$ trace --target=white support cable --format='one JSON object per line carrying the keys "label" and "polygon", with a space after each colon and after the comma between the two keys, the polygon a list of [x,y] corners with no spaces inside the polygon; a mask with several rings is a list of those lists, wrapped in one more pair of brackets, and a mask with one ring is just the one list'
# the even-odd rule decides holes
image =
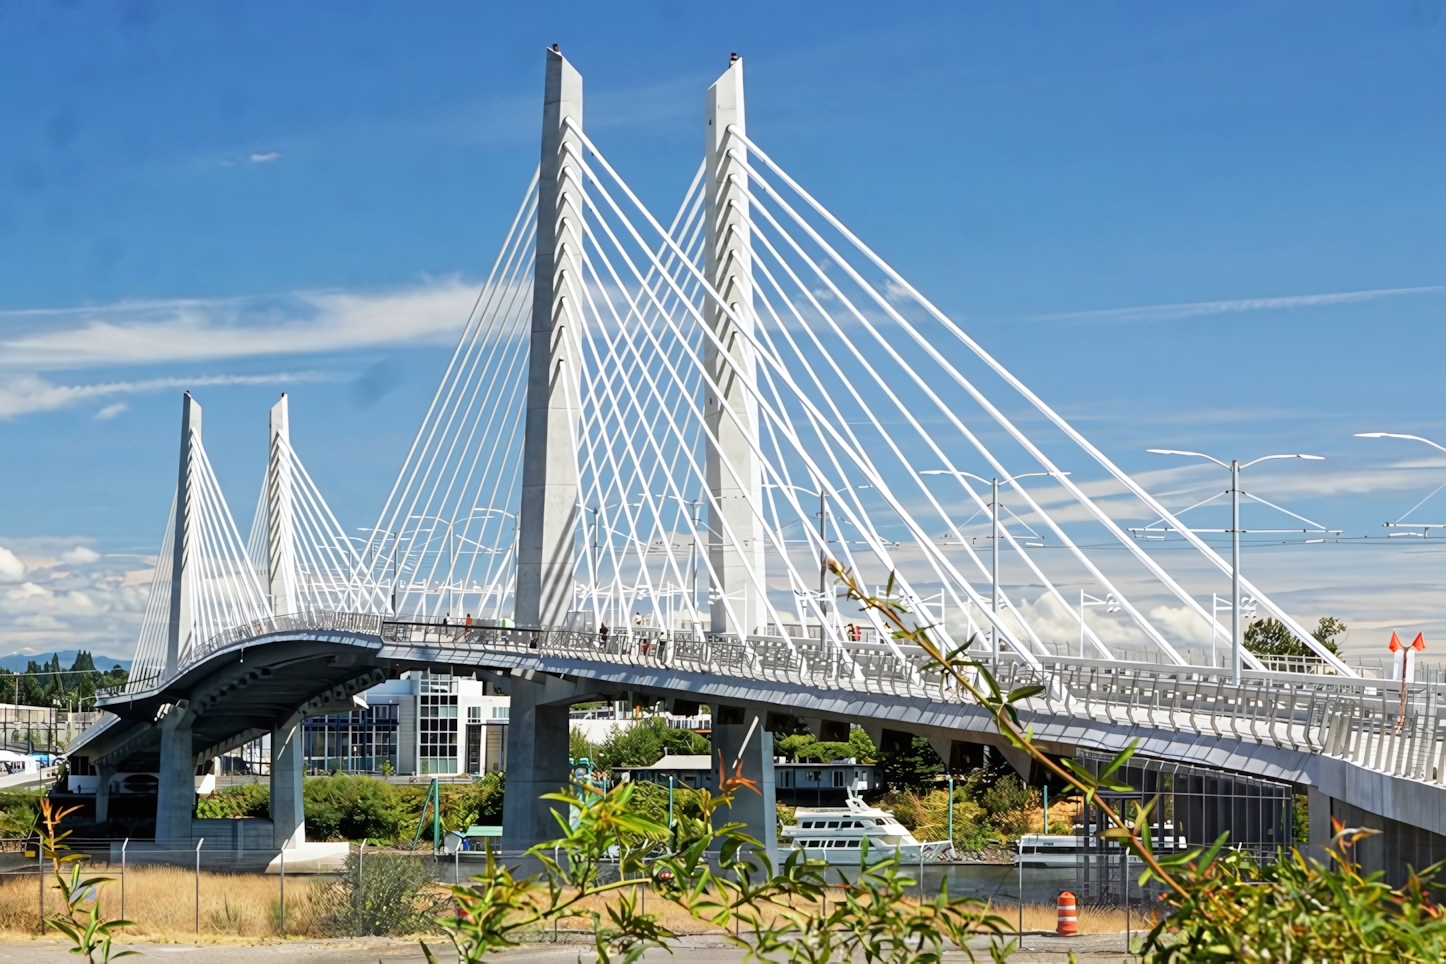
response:
{"label": "white support cable", "polygon": [[[781,285],[768,269],[765,262],[760,259],[757,263],[770,283],[788,305],[798,325],[806,332],[819,350],[819,354],[833,369],[845,389],[868,417],[879,434],[898,459],[909,471],[935,509],[955,533],[962,537],[948,515],[938,503],[891,436],[857,391],[853,384],[838,367],[831,353],[827,351]],[[849,350],[862,363],[864,368],[910,422],[924,441],[946,465],[950,463],[948,459],[929,434],[922,429],[907,408],[897,398],[890,387],[865,360],[808,288],[776,250],[756,224],[750,221],[754,237],[761,240],[765,246],[809,300],[817,313],[828,320]],[[871,485],[885,492],[893,510],[906,519],[910,515],[900,502],[888,493],[888,488],[868,453],[866,447],[849,426],[848,421],[833,403],[832,393],[825,390],[802,350],[794,342],[786,326],[780,321],[778,326],[781,334],[794,350],[795,355],[819,387],[821,396],[827,400],[835,416],[833,421],[848,438],[854,449],[849,454],[873,481]],[[942,552],[935,553],[931,542],[920,527],[913,527],[917,542],[951,593],[950,575],[956,581],[967,583],[965,577],[955,569]],[[1037,648],[1041,643],[1032,627],[1010,603],[1006,603]],[[1048,580],[1028,556],[1011,538],[1012,543],[1049,588],[1053,588]],[[969,546],[966,551],[987,579],[990,572]],[[939,571],[935,556],[944,561],[948,574]],[[820,422],[810,414],[810,420],[818,427]],[[859,517],[867,520],[867,515],[860,510]],[[955,594],[956,605],[964,604]],[[970,593],[971,598],[977,597],[977,593]],[[947,626],[944,633],[947,640]]]}
{"label": "white support cable", "polygon": [[[506,335],[518,326],[517,293],[523,286],[521,279],[531,263],[532,228],[516,233],[512,233],[499,257],[502,266],[502,285],[496,285],[497,270],[495,266],[485,302],[479,300],[480,310],[464,332],[454,353],[453,366],[457,373],[445,395],[434,401],[430,427],[424,425],[426,439],[419,447],[414,443],[414,458],[409,455],[410,475],[404,463],[402,476],[408,478],[401,498],[388,501],[394,506],[390,516],[384,511],[377,530],[391,531],[398,540],[410,526],[410,516],[414,514],[424,490],[435,492],[437,483],[426,484],[438,464],[449,429],[457,420],[456,394],[459,385],[472,383],[474,405],[477,390],[494,384],[488,376],[506,355],[509,345]],[[499,311],[497,297],[506,298],[509,310]],[[461,416],[464,422],[468,416],[464,411]]]}
{"label": "white support cable", "polygon": [[[664,545],[667,558],[664,568],[672,567],[678,584],[682,585],[683,577],[680,565],[673,554],[673,537],[675,530],[664,528],[663,520],[669,513],[663,510],[652,501],[653,481],[661,470],[663,477],[671,483],[676,468],[676,464],[683,450],[689,446],[685,444],[676,446],[672,457],[666,461],[659,452],[656,457],[639,458],[639,454],[629,441],[628,448],[633,457],[632,465],[643,463],[649,466],[648,476],[639,480],[643,497],[649,500],[653,518],[652,530]],[[618,405],[611,385],[607,383],[604,387],[604,402],[611,403],[608,407],[612,414],[608,417],[626,422],[626,414],[630,409]],[[676,507],[671,514],[675,516],[680,514],[684,499],[674,486],[674,493],[670,496]],[[667,394],[653,400],[655,410],[665,414],[669,407]],[[639,411],[640,417],[634,422],[639,429],[640,434],[646,434],[647,421],[645,413]],[[602,283],[590,258],[584,257],[584,267],[591,270],[600,287]],[[610,307],[617,325],[616,330],[625,334],[626,322],[616,317],[616,310]],[[631,380],[625,376],[617,381],[624,386],[630,388]],[[689,609],[697,618],[696,605],[695,601],[690,604]],[[613,357],[617,352],[610,350],[602,358]],[[614,344],[610,344],[608,349],[616,349]],[[692,534],[696,540],[697,534],[695,529]],[[641,364],[641,356],[639,352],[637,359]],[[624,434],[624,439],[629,438],[629,434]],[[623,431],[627,433],[627,427],[623,426]],[[604,324],[598,328],[607,329]],[[637,402],[635,391],[633,401]],[[649,587],[656,592],[656,587]],[[599,369],[604,366],[600,362]],[[638,370],[644,367],[640,364]],[[647,541],[651,543],[652,536]],[[672,389],[665,389],[665,393]]]}
{"label": "white support cable", "polygon": [[[411,532],[412,538],[408,543],[408,556],[412,555],[424,527],[428,534],[421,541],[421,556],[415,559],[415,570],[420,576],[425,554],[435,541],[443,513],[447,511],[447,494],[442,494],[442,504],[434,504],[443,475],[458,473],[452,459],[459,445],[449,426],[471,421],[471,413],[478,394],[475,389],[466,410],[457,411],[449,400],[446,408],[448,429],[437,436],[438,445],[432,450],[428,468],[401,520],[389,520],[399,538]],[[521,388],[525,358],[525,337],[519,333],[523,312],[519,309],[506,315],[490,315],[495,323],[484,331],[492,346],[473,381],[477,387],[498,384],[510,388],[514,396]],[[441,565],[441,556],[434,555],[424,581],[435,582]],[[492,418],[503,406],[484,406],[478,411]],[[428,492],[426,501],[418,504],[424,490]],[[455,510],[446,525],[454,526]],[[447,582],[451,581],[451,561],[449,561]]]}
{"label": "white support cable", "polygon": [[[775,192],[767,181],[755,175],[754,181],[762,185],[772,198],[851,279],[862,290],[936,362],[1022,445],[1103,525],[1118,536],[1150,571],[1188,605],[1199,609],[1198,603],[1161,567],[1129,539],[1112,519],[1069,480],[1062,471],[968,380],[963,377],[925,338],[830,245]],[[1015,476],[1004,471],[989,451],[976,443],[976,448],[988,459],[1013,488],[1048,524],[1106,590],[1114,594],[1123,608],[1163,653],[1175,663],[1183,665],[1187,662],[1099,568],[1085,555],[1035,502]],[[930,398],[961,434],[974,441],[973,435],[917,372],[900,358],[894,348],[826,275],[819,273],[824,281],[879,344]],[[782,236],[792,241],[791,235],[776,225]],[[771,213],[764,209],[764,215],[771,218]]]}
{"label": "white support cable", "polygon": [[[398,521],[394,516],[387,525],[400,534],[412,531],[413,539],[408,545],[409,555],[423,526],[409,524],[418,516],[431,521],[421,547],[424,553],[435,539],[447,498],[444,493],[442,506],[433,506],[437,491],[458,447],[458,440],[451,426],[472,421],[471,409],[480,390],[495,383],[489,376],[498,366],[508,364],[508,375],[500,384],[513,384],[513,374],[522,363],[518,359],[525,356],[526,333],[520,333],[524,314],[515,295],[522,287],[519,280],[531,260],[516,255],[530,249],[531,241],[518,244],[509,262],[511,268],[501,291],[512,294],[508,313],[495,312],[495,302],[489,301],[473,332],[488,342],[487,350],[474,365],[475,374],[467,379],[472,385],[472,396],[462,409],[452,403],[456,387],[465,383],[458,379],[441,410],[445,420],[438,423],[437,447],[431,449],[428,464],[416,493],[402,511],[406,514]],[[441,559],[434,555],[431,570],[424,579],[431,584],[436,578]],[[494,414],[502,407],[482,405],[478,413]],[[428,493],[424,502],[418,506],[424,490]],[[455,480],[456,470],[454,466],[450,474]],[[449,559],[448,583],[451,576]],[[440,467],[434,477],[433,469]],[[422,601],[425,611],[425,595]]]}
{"label": "white support cable", "polygon": [[[595,146],[586,141],[585,135],[578,134],[594,153],[598,161],[610,175],[654,230],[662,234],[661,228],[651,214],[637,199],[625,182],[622,182],[612,170],[603,156],[597,152]],[[639,247],[651,254],[651,250],[638,239],[636,229],[626,217],[621,212],[609,192],[599,186],[599,191],[632,235]],[[736,325],[740,323],[730,307],[723,303],[703,278],[703,290],[705,294],[711,295],[714,301],[718,303],[720,309],[732,319]],[[702,321],[701,315],[696,309],[689,305],[691,314],[700,327],[701,333],[705,339],[711,338],[715,343],[720,344],[715,333]],[[760,412],[769,417],[775,417],[768,404],[768,400],[760,396],[754,386],[748,385],[744,382],[744,388],[759,402]],[[696,276],[701,278],[701,274],[697,270],[696,266],[685,262],[687,268]],[[903,659],[902,654],[890,640],[890,647],[898,658]],[[806,461],[812,462],[806,451],[800,448],[799,452]],[[676,243],[670,238],[664,238],[674,250],[678,250]],[[805,404],[809,404],[808,399],[800,394],[800,400]],[[693,363],[701,369],[702,367],[694,357]],[[740,335],[747,336],[740,324]],[[756,444],[750,440],[749,444],[756,449]],[[630,264],[630,268],[637,274],[636,268]],[[1008,633],[1006,629],[1001,628],[1001,632]],[[677,283],[669,279],[675,287]],[[723,409],[731,413],[731,408]],[[817,467],[813,465],[813,471],[817,471]],[[705,371],[704,378],[709,377]],[[737,418],[735,413],[730,417]],[[672,324],[672,318],[667,320]],[[786,428],[787,422],[782,423]],[[755,513],[758,509],[752,508]]]}
{"label": "white support cable", "polygon": [[[599,182],[598,191],[608,203],[613,212],[627,228],[635,243],[657,264],[658,262],[652,251],[637,235],[636,229],[621,211],[603,186]],[[771,612],[775,624],[781,621],[766,590],[766,585],[753,570],[751,565],[745,558],[742,563],[745,571],[745,576],[757,587],[764,587],[762,599],[765,608]],[[623,248],[611,234],[611,229],[604,218],[600,218],[600,223],[635,278],[640,278],[642,274]],[[690,347],[688,354],[694,370],[700,372],[701,378],[716,391],[720,390],[704,366]],[[736,535],[732,531],[725,518],[720,514],[720,521],[723,525],[724,535],[736,546],[741,544]],[[679,336],[680,342],[686,345],[687,341],[676,329],[675,322],[668,313],[660,311],[660,316],[669,327],[674,329],[674,334]],[[761,516],[760,507],[750,505],[748,508],[763,522],[765,533],[769,532],[768,521]],[[737,468],[724,458],[723,465],[737,479]],[[700,330],[705,338],[712,337],[716,343],[717,336],[704,325]],[[665,242],[679,254],[683,254],[670,237],[664,237]],[[670,286],[677,290],[677,282],[665,274]],[[690,313],[701,323],[701,318],[690,304]],[[643,213],[656,229],[657,225],[645,209]],[[756,454],[760,454],[754,441],[749,439],[749,446],[754,449]],[[679,261],[692,270],[694,266],[684,258]],[[704,425],[703,430],[716,445],[716,440]],[[726,406],[724,410],[730,412],[730,417],[737,419],[737,415]],[[656,304],[656,298],[653,292],[649,290],[648,295]],[[711,291],[704,281],[703,291],[707,292]],[[676,378],[678,374],[670,369],[669,374]],[[619,184],[624,191],[629,190],[625,184]],[[750,392],[756,396],[756,390],[750,386]],[[728,604],[726,596],[722,600],[726,608]],[[780,545],[780,555],[784,554]],[[793,649],[791,640],[788,644]],[[600,159],[604,165],[606,160]],[[596,176],[592,175],[596,184]],[[586,170],[591,174],[590,167]]]}
{"label": "white support cable", "polygon": [[[672,532],[664,529],[661,523],[665,514],[652,499],[652,480],[661,466],[670,464],[660,452],[655,452],[651,458],[640,460],[639,454],[628,445],[633,456],[632,464],[636,466],[641,461],[645,461],[650,467],[649,477],[641,480],[641,496],[648,500],[653,518],[653,532],[658,534],[665,547],[667,558],[664,568],[671,564],[678,583],[682,583],[683,577],[676,559],[673,554]],[[605,389],[604,401],[610,402],[611,417],[624,420],[627,409],[618,406],[610,384]],[[615,327],[621,337],[627,338],[628,327],[623,319],[617,318],[616,311],[609,302],[610,310],[614,315]],[[591,270],[600,288],[604,286],[590,257],[585,256],[583,262],[584,270]],[[639,434],[648,435],[646,413],[640,410],[636,424],[639,428]],[[619,381],[632,395],[635,408],[638,401],[630,379],[624,378]],[[668,409],[666,392],[657,403],[657,410],[664,415]],[[671,496],[680,510],[684,495],[671,485],[675,489]],[[637,371],[646,372],[646,367],[642,362],[641,353],[634,352],[639,363]],[[677,459],[687,445],[682,443],[675,448],[673,460]],[[601,357],[614,357],[616,345],[610,342],[608,352]],[[636,311],[636,304],[630,301],[630,316],[637,314],[641,317],[642,313]],[[657,588],[652,585],[650,572],[647,583],[650,593],[656,593]],[[636,533],[635,523],[630,518],[628,530]],[[672,473],[664,471],[664,478],[672,483]],[[646,569],[646,556],[640,556],[642,568]],[[600,322],[598,328],[604,332],[608,326]],[[609,264],[610,272],[616,280],[616,273]],[[590,291],[587,296],[590,305],[592,301]],[[624,439],[630,438],[625,429]],[[614,465],[614,478],[618,470]],[[605,251],[600,254],[606,260]],[[692,535],[697,537],[696,529]],[[651,535],[647,541],[651,544]],[[591,305],[596,313],[596,306]]]}
{"label": "white support cable", "polygon": [[[383,506],[379,519],[386,519],[388,512],[404,483],[409,487],[411,478],[416,470],[414,459],[420,446],[432,436],[429,427],[434,431],[433,415],[465,347],[469,345],[468,330],[476,320],[479,324],[483,316],[478,310],[484,293],[488,291],[497,275],[498,268],[514,239],[528,209],[535,207],[540,171],[540,165],[534,172],[488,277],[481,289],[476,303],[431,402],[414,438],[397,479]],[[382,527],[380,523],[369,537],[367,549],[371,548],[371,541]],[[411,475],[406,471],[410,465],[414,468]]]}
{"label": "white support cable", "polygon": [[[967,553],[987,580],[990,572],[963,538],[962,532],[935,498],[878,417],[864,400],[851,380],[845,376],[831,353],[825,347],[782,286],[767,268],[766,263],[760,259],[758,263],[770,283],[788,305],[797,323],[809,336],[819,354],[832,369],[857,406],[867,415],[880,436],[894,453],[933,507],[965,547]],[[929,433],[923,429],[914,415],[872,365],[868,364],[863,355],[778,251],[773,247],[766,234],[750,219],[754,237],[760,240],[809,301],[817,315],[827,320],[837,336],[925,443],[943,463],[952,469],[952,462]],[[823,397],[829,400],[837,423],[857,448],[856,458],[861,465],[873,466],[864,445],[854,434],[845,417],[833,405],[831,393],[824,389],[805,353],[794,342],[786,326],[779,324],[780,331],[805,369],[810,372]],[[1046,588],[1068,611],[1072,610],[1052,582],[1011,534],[1005,529],[1003,535],[1036,576],[1042,580]],[[932,544],[926,539],[920,539],[920,546],[930,545],[924,552],[955,599],[956,605],[964,604],[953,591],[946,573],[939,572]],[[1032,627],[1010,601],[1005,603],[1030,636],[1033,643],[1043,651],[1041,642]],[[1093,643],[1109,658],[1114,658],[1089,628],[1084,629]],[[965,488],[982,510],[987,506],[961,476]],[[907,515],[902,505],[891,498],[891,505],[898,514]],[[950,564],[949,572],[955,579],[964,579]],[[766,207],[756,205],[767,215]],[[948,559],[941,551],[937,557]]]}
{"label": "white support cable", "polygon": [[[770,169],[867,258],[883,271],[933,317],[1068,437],[1153,511],[1182,531],[1188,541],[1220,570],[1229,575],[1229,563],[1185,527],[1142,487],[1110,460],[909,283],[883,259],[859,239],[741,132],[736,132],[748,148],[758,155]],[[1300,639],[1342,675],[1353,677],[1358,675],[1316,641],[1306,630],[1242,576],[1241,588],[1253,595]],[[995,418],[1046,467],[1053,465],[1001,413]],[[1091,504],[1073,484],[1063,479],[1066,486],[1081,504]],[[1187,605],[1203,617],[1203,607],[1186,594]],[[1132,540],[1117,533],[1112,533],[1127,548]],[[1260,665],[1249,652],[1243,654],[1248,664]]]}
{"label": "white support cable", "polygon": [[[594,145],[579,130],[578,135],[583,142],[596,156],[600,165],[605,169],[653,229],[661,234],[662,230],[649,211],[638,200],[626,183],[622,181]],[[620,211],[608,192],[602,189],[601,193],[633,235],[639,246],[645,250],[649,250],[636,235],[636,230]],[[720,310],[733,320],[736,326],[739,322],[731,307],[725,304],[704,280],[703,290],[706,294],[710,294]],[[759,396],[755,388],[745,384],[745,388],[760,402],[761,410],[767,410],[767,401]],[[1014,635],[1000,623],[997,630],[1012,640]],[[704,325],[702,332],[705,338],[711,337],[717,343],[717,337]],[[1016,649],[1020,651],[1023,658],[1032,663],[1034,658],[1016,645]],[[698,322],[702,323],[701,314],[695,309],[690,312]],[[702,278],[695,265],[687,265],[694,275]],[[901,660],[902,654],[890,641],[890,646]],[[665,238],[676,251],[678,247],[671,238]],[[805,404],[809,404],[806,396],[800,395],[800,400]],[[740,332],[744,337],[748,336],[740,324]],[[800,449],[801,454],[808,460],[807,453]],[[771,416],[771,412],[766,413]]]}

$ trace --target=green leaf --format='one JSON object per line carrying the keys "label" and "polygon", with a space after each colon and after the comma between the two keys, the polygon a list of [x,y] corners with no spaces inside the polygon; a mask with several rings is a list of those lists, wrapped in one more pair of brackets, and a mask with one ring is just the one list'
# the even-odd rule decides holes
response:
{"label": "green leaf", "polygon": [[1126,748],[1113,758],[1104,770],[1100,773],[1099,778],[1102,782],[1123,766],[1133,755],[1138,747],[1138,739],[1132,741]]}
{"label": "green leaf", "polygon": [[1017,687],[1008,694],[1007,700],[1011,703],[1029,698],[1046,690],[1046,686],[1036,684]]}

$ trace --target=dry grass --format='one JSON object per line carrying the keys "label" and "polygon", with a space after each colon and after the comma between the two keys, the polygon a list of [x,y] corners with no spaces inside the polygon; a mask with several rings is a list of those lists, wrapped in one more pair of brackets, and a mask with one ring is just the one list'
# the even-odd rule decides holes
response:
{"label": "dry grass", "polygon": [[[1126,913],[1123,907],[1079,906],[1077,913],[1080,934],[1121,933],[1126,930]],[[1024,908],[1024,930],[1029,931],[1054,931],[1057,926],[1057,907],[1050,905],[1026,904]],[[1147,930],[1157,922],[1158,918],[1136,909],[1130,915],[1130,927],[1135,931]],[[1014,927],[1018,920],[1018,906],[1001,906],[997,912]]]}
{"label": "dry grass", "polygon": [[[328,878],[290,876],[286,878],[286,933],[278,930],[279,882],[278,876],[202,872],[200,876],[200,940],[206,942],[243,942],[328,936],[310,892],[330,883]],[[137,925],[127,930],[123,939],[160,942],[195,942],[198,938],[196,927],[196,879],[194,871],[175,867],[133,866],[128,869],[125,892],[125,915]],[[38,886],[35,876],[0,876],[0,939],[23,939],[38,932]],[[694,918],[675,905],[649,894],[644,897],[646,911],[659,915],[661,924],[679,934],[718,933],[718,928]],[[1119,933],[1125,929],[1124,909],[1083,907],[1079,911],[1080,933]],[[1025,905],[1024,929],[1054,931],[1057,913],[1053,906]],[[120,917],[121,888],[118,879],[102,886],[100,894],[102,913],[109,918]],[[63,906],[58,888],[48,886],[46,896],[46,913],[53,914]],[[606,898],[597,897],[579,903],[580,911],[599,910],[606,920]],[[995,910],[1013,928],[1018,920],[1018,907],[1004,904]],[[1138,931],[1154,923],[1136,911],[1131,924]],[[578,930],[588,926],[584,920],[561,921],[560,930]],[[103,865],[94,871],[107,873]]]}
{"label": "dry grass", "polygon": [[[203,871],[200,875],[200,937],[205,938],[275,938],[283,936],[279,931],[280,878],[255,874],[228,874]],[[196,937],[196,876],[194,871],[176,867],[132,866],[127,870],[125,890],[125,915],[137,925],[125,931],[128,938],[158,941],[194,941]],[[39,888],[35,876],[6,876],[0,880],[0,935],[28,935],[38,932]],[[323,936],[308,892],[322,880],[290,875],[286,878],[286,936],[307,937]],[[121,886],[118,878],[100,888],[101,913],[108,918],[120,917]],[[46,916],[53,915],[64,906],[59,889],[49,885],[45,896]],[[97,867],[94,872],[107,875],[105,867]],[[53,875],[47,875],[47,884],[54,884]]]}
{"label": "dry grass", "polygon": [[[680,934],[696,934],[717,933],[721,929],[693,918],[675,904],[648,895],[643,909],[659,916],[663,925]],[[1081,906],[1077,914],[1080,934],[1122,933],[1127,928],[1124,908]],[[1024,930],[1029,931],[1055,931],[1057,924],[1057,908],[1053,905],[1026,904],[1024,908]],[[1007,922],[1011,931],[1018,921],[1018,905],[999,905],[993,911]],[[1130,927],[1137,931],[1150,928],[1157,920],[1136,910],[1131,913]],[[601,898],[590,898],[580,902],[578,908],[584,912],[591,910],[603,911],[607,901]],[[560,929],[580,929],[586,926],[583,920],[572,920],[562,924]]]}

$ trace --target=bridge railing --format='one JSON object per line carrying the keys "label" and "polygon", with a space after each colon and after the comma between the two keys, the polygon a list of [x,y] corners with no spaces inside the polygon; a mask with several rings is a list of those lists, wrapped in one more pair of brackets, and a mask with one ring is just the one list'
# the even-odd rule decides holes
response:
{"label": "bridge railing", "polygon": [[383,618],[379,615],[325,610],[314,610],[260,618],[223,630],[190,649],[180,664],[182,670],[221,650],[268,635],[290,632],[346,632],[379,635]]}
{"label": "bridge railing", "polygon": [[[1441,785],[1446,774],[1446,683],[1395,683],[1310,673],[1247,671],[1237,680],[1224,669],[1045,656],[1038,667],[1006,657],[993,669],[1003,689],[1039,684],[1044,689],[1019,707],[1041,723],[1060,716],[1237,740],[1341,757],[1366,768]],[[392,620],[372,614],[309,612],[249,622],[216,635],[189,653],[186,666],[217,652],[285,632],[347,632],[371,636],[412,651],[409,657],[469,666],[484,662],[489,655],[593,661],[955,703],[968,699],[948,675],[931,668],[923,650],[875,642],[677,632],[635,626],[618,633],[548,631],[437,620]]]}

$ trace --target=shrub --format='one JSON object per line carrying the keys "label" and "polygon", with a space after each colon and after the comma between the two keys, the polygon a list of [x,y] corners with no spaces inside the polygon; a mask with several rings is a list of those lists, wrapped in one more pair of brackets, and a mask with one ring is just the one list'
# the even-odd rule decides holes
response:
{"label": "shrub", "polygon": [[16,789],[0,791],[0,835],[9,836],[25,836],[36,826],[40,813],[40,802],[44,795],[43,791]]}
{"label": "shrub", "polygon": [[397,836],[402,816],[399,810],[396,790],[384,781],[366,776],[333,775],[329,777],[306,780],[304,784],[304,806],[307,838],[315,840],[333,840],[392,839]]}
{"label": "shrub", "polygon": [[1029,804],[1031,795],[1030,788],[1024,786],[1017,776],[1010,774],[1003,777],[982,792],[978,801],[991,816],[1022,809]]}
{"label": "shrub", "polygon": [[223,788],[204,798],[198,800],[196,814],[197,818],[220,818],[269,817],[269,787],[262,784],[249,784]]}
{"label": "shrub", "polygon": [[689,730],[671,728],[663,718],[650,717],[615,727],[606,740],[592,747],[594,767],[604,770],[619,767],[647,766],[656,762],[665,755],[711,754],[711,744],[708,739]]}
{"label": "shrub", "polygon": [[945,767],[927,739],[921,736],[913,736],[908,744],[877,752],[876,771],[880,778],[890,789],[922,791],[932,786],[937,775],[943,773]]}
{"label": "shrub", "polygon": [[502,824],[505,789],[505,773],[494,772],[477,779],[462,791],[457,807],[457,826],[463,829],[472,824],[496,826]]}
{"label": "shrub", "polygon": [[338,936],[374,936],[416,933],[432,929],[430,919],[442,903],[426,894],[432,883],[430,862],[407,855],[382,852],[354,852],[348,856],[343,874],[332,886],[312,889],[311,899],[326,931]]}

